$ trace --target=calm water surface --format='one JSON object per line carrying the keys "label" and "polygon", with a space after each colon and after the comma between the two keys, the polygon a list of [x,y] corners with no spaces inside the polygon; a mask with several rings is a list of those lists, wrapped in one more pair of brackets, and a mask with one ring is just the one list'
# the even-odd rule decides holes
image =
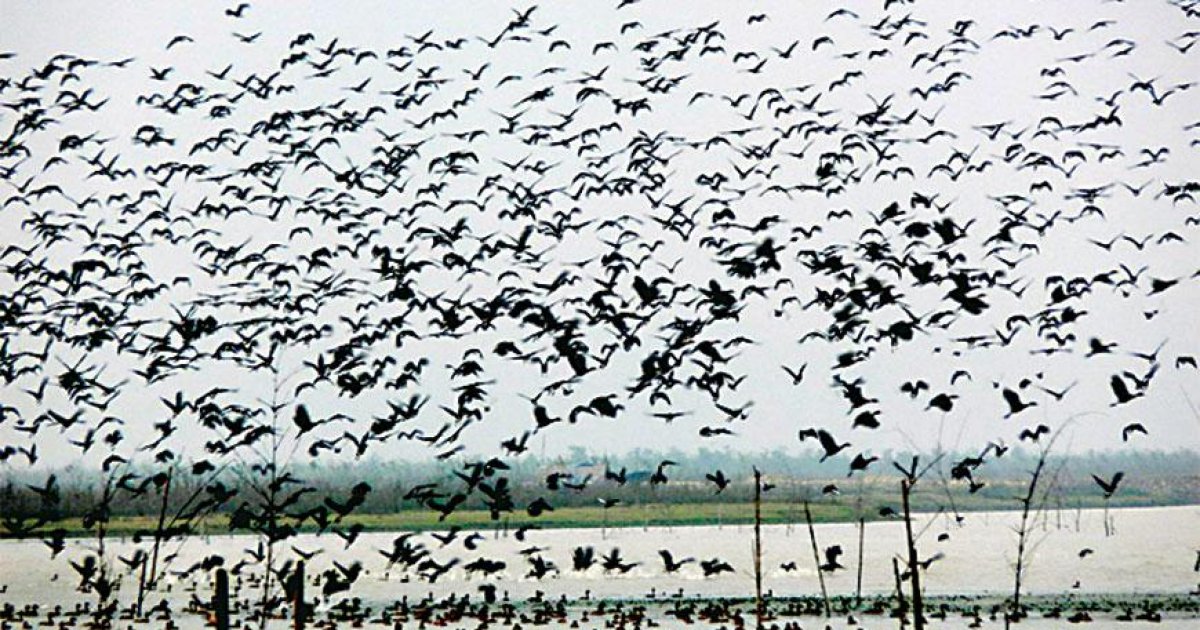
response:
{"label": "calm water surface", "polygon": [[[464,532],[446,547],[426,533],[412,539],[427,546],[439,563],[461,557],[461,563],[432,585],[387,563],[379,550],[391,548],[395,534],[363,534],[349,550],[336,536],[301,535],[284,546],[283,558],[293,557],[292,544],[305,551],[324,550],[310,562],[310,576],[333,562],[361,562],[366,570],[351,593],[369,604],[434,595],[476,593],[484,582],[515,599],[524,599],[540,591],[551,597],[635,598],[683,591],[688,596],[743,596],[753,592],[750,526],[705,526],[608,529],[566,529],[529,532],[524,542],[489,531],[473,553],[463,547]],[[1034,526],[1025,592],[1046,594],[1169,593],[1184,595],[1200,587],[1200,573],[1194,571],[1200,544],[1200,506],[1112,510],[1115,533],[1106,537],[1101,510],[1049,512]],[[971,513],[961,524],[944,515],[925,515],[917,525],[922,558],[938,556],[923,577],[927,594],[1001,594],[1011,591],[1017,513]],[[91,597],[76,591],[76,574],[67,562],[94,548],[95,541],[77,540],[54,562],[41,541],[7,541],[0,543],[0,585],[8,586],[0,601],[20,605],[31,603],[71,605]],[[764,526],[765,588],[780,596],[811,595],[820,592],[808,534],[805,526]],[[864,549],[863,593],[888,594],[895,590],[891,559],[903,552],[903,525],[899,522],[867,523]],[[820,548],[840,544],[846,569],[824,575],[830,594],[854,594],[859,533],[855,524],[817,524],[816,535]],[[170,567],[180,570],[214,553],[223,556],[229,568],[258,543],[249,536],[209,536],[172,544],[164,555],[177,554]],[[597,565],[582,573],[572,571],[571,550],[579,546],[592,546],[598,558],[617,547],[625,563],[640,563],[622,574],[607,573]],[[162,594],[180,611],[192,597],[209,598],[209,575],[171,579]],[[695,562],[671,575],[665,574],[657,551],[669,548],[676,558],[721,559],[733,566],[734,572],[706,578]],[[461,566],[479,556],[504,561],[508,568],[489,578],[467,576]],[[559,573],[539,581],[526,577],[530,565],[522,553],[529,549],[558,566]],[[128,575],[119,596],[124,603],[133,599],[137,581]],[[135,546],[127,540],[109,543],[111,552],[129,556]],[[1066,621],[1030,620],[1021,627],[1066,627]],[[1198,627],[1195,620],[1168,619],[1158,627]],[[894,620],[857,619],[865,627],[894,627]],[[938,627],[966,627],[966,621],[947,620]],[[258,571],[252,564],[240,571],[248,577]],[[792,562],[798,568],[786,571],[781,565]],[[844,618],[832,625],[846,626]]]}

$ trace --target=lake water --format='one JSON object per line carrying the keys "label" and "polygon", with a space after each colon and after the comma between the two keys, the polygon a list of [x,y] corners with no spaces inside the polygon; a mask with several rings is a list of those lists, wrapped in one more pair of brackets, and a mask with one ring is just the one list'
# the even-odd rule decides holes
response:
{"label": "lake water", "polygon": [[[346,564],[360,560],[366,569],[350,594],[376,604],[407,598],[469,593],[478,598],[481,584],[493,584],[516,601],[543,592],[548,597],[637,598],[683,591],[686,596],[743,596],[753,593],[750,526],[705,526],[608,529],[562,529],[529,532],[523,542],[487,531],[474,552],[464,550],[465,531],[446,547],[426,533],[411,539],[427,546],[438,563],[461,557],[461,562],[432,585],[394,567],[388,569],[380,550],[391,548],[395,534],[363,534],[349,550],[337,536],[301,535],[283,546],[283,558],[293,557],[292,544],[307,552],[323,549],[310,563],[310,576],[336,561]],[[1112,534],[1106,536],[1102,510],[1049,512],[1034,525],[1024,591],[1035,594],[1163,593],[1184,595],[1200,587],[1200,573],[1194,571],[1200,544],[1200,506],[1111,510]],[[1011,593],[1018,513],[969,513],[961,524],[947,515],[925,515],[915,524],[922,558],[939,557],[922,577],[928,595]],[[58,559],[51,562],[47,547],[39,541],[0,541],[0,585],[8,586],[0,601],[20,606],[29,603],[72,605],[91,596],[76,592],[77,578],[66,560],[80,558],[95,542],[76,539]],[[779,596],[814,595],[820,591],[806,526],[764,526],[764,588]],[[904,550],[903,523],[892,521],[866,524],[862,585],[864,594],[888,594],[895,591],[891,560]],[[839,544],[845,552],[839,562],[848,568],[824,574],[829,594],[854,594],[859,535],[856,524],[820,524],[814,529],[820,548]],[[175,543],[163,554],[179,552],[171,567],[179,570],[211,554],[222,554],[229,568],[257,544],[255,537],[211,536]],[[639,563],[624,573],[606,572],[598,565],[582,573],[572,570],[571,551],[578,546],[593,546],[597,559],[618,547],[623,563]],[[735,571],[706,579],[696,561],[671,574],[665,574],[658,550],[669,549],[676,558],[722,559]],[[172,582],[167,597],[179,611],[191,597],[209,598],[208,574],[196,579]],[[467,576],[461,566],[480,556],[505,562],[508,568],[489,578]],[[533,554],[555,563],[559,572],[539,581],[525,576],[531,566],[521,551],[539,547]],[[124,603],[133,600],[136,580],[129,576],[119,596]],[[111,553],[131,555],[132,542],[109,542]],[[794,561],[796,570],[784,570],[780,565]],[[253,566],[241,570],[248,575],[259,571]]]}

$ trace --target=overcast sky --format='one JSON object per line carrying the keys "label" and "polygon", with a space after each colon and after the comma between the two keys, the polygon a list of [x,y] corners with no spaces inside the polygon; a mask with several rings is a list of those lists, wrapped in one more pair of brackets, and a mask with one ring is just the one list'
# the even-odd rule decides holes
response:
{"label": "overcast sky", "polygon": [[[755,130],[713,150],[662,147],[667,199],[737,198],[736,189],[758,184],[731,204],[741,225],[778,215],[782,222],[761,233],[711,227],[712,208],[700,214],[702,226],[687,242],[661,229],[646,195],[553,198],[544,215],[580,206],[579,220],[633,216],[641,243],[664,242],[637,273],[703,287],[712,279],[739,290],[748,283],[728,276],[702,237],[783,244],[783,272],[753,281],[773,289],[768,298],[751,300],[738,320],[716,323],[703,336],[721,341],[741,336],[754,342],[728,348],[727,370],[746,379],[720,397],[722,406],[749,406],[748,419],[727,423],[706,393],[678,389],[668,408],[688,413],[668,425],[655,417],[645,396],[626,401],[620,416],[555,425],[530,443],[553,455],[574,446],[616,455],[634,448],[805,449],[796,431],[820,425],[863,452],[943,446],[974,451],[993,439],[1014,443],[1025,426],[1072,424],[1062,442],[1072,450],[1200,448],[1200,421],[1187,399],[1200,401],[1200,372],[1176,360],[1199,354],[1196,228],[1194,202],[1161,194],[1165,186],[1195,178],[1197,91],[1186,88],[1200,73],[1185,34],[1193,25],[1171,3],[1035,2],[894,4],[885,12],[878,3],[675,3],[647,0],[620,9],[611,1],[538,6],[514,39],[487,46],[526,5],[467,2],[255,2],[237,19],[217,3],[4,2],[0,49],[16,55],[0,62],[4,104],[23,97],[16,82],[60,52],[108,62],[132,58],[123,68],[85,68],[85,80],[35,87],[48,105],[64,90],[94,90],[89,101],[109,100],[100,110],[47,129],[4,186],[6,196],[28,178],[59,185],[75,200],[131,186],[93,177],[77,162],[42,173],[64,135],[95,133],[112,141],[79,152],[91,156],[102,150],[136,169],[169,159],[207,162],[216,173],[242,167],[267,147],[258,136],[244,156],[188,151],[228,126],[244,132],[276,111],[324,106],[345,97],[348,110],[383,105],[385,112],[320,155],[340,168],[367,163],[383,140],[376,128],[422,146],[424,160],[464,147],[479,154],[470,183],[454,181],[442,200],[479,197],[487,210],[468,215],[474,234],[520,234],[521,227],[498,216],[504,201],[477,194],[478,181],[523,158],[556,165],[542,176],[520,175],[530,187],[573,186],[578,173],[627,167],[626,153],[604,168],[591,168],[576,151],[522,143],[499,132],[505,115],[528,109],[525,121],[551,125],[578,105],[575,130],[617,120],[621,128],[597,141],[601,152],[624,150],[640,131],[694,142],[752,126]],[[832,283],[797,263],[797,251],[858,242],[864,229],[875,226],[903,256],[902,223],[951,217],[968,235],[958,245],[971,269],[1004,270],[1017,291],[989,290],[990,309],[978,317],[960,313],[946,330],[928,326],[907,344],[874,343],[866,359],[841,375],[863,380],[882,427],[852,429],[846,402],[832,382],[836,356],[866,343],[799,341],[808,332],[829,326],[829,313],[782,300],[792,293],[804,304]],[[547,374],[490,355],[511,328],[458,338],[417,340],[397,351],[378,345],[371,356],[431,360],[419,386],[401,393],[376,391],[351,399],[324,385],[301,394],[318,417],[341,412],[364,422],[387,411],[386,400],[428,395],[427,411],[410,427],[437,430],[456,383],[445,368],[473,347],[486,352],[487,416],[462,434],[468,452],[487,453],[534,423],[528,398],[568,369],[560,363]],[[196,395],[215,384],[231,387],[247,402],[269,394],[271,378],[209,363],[151,387],[129,372],[132,364],[106,347],[87,357],[113,383],[129,378],[110,413],[126,417],[131,444],[155,434],[151,424],[168,416],[159,396]],[[1123,293],[1100,283],[1073,305],[1087,312],[1060,353],[1035,354],[1051,344],[1033,323],[1006,345],[971,347],[961,339],[1002,333],[1014,314],[1033,318],[1049,305],[1047,277],[1093,277],[1121,266],[1149,269]],[[862,180],[839,195],[766,193],[767,186],[811,181],[820,153],[846,151],[845,138],[865,126],[860,116],[886,100],[893,116],[922,115],[888,133],[896,158],[878,163],[869,149],[858,154]],[[204,110],[172,115],[137,103],[139,97],[191,82],[234,94],[237,80],[278,72],[281,60],[303,47],[311,56],[285,69],[279,82],[295,89],[267,100],[245,99],[228,118],[213,118]],[[296,257],[349,238],[327,223],[288,211],[279,220],[195,218],[195,227],[216,229],[223,245],[285,243],[273,256]],[[154,279],[194,278],[137,310],[139,317],[170,317],[171,309],[237,278],[205,278],[190,246],[159,244],[142,252]],[[583,378],[570,396],[540,400],[557,416],[596,395],[626,391],[664,324],[696,311],[675,303],[644,332],[644,347]],[[714,23],[722,50],[664,65],[656,75],[679,80],[643,114],[615,113],[611,100],[645,97],[643,59],[664,52],[688,31]],[[1103,212],[1035,234],[1023,227],[1016,237],[1037,247],[1001,253],[1013,268],[984,253],[1006,216],[1002,195],[1027,195],[1028,218],[1076,215],[1089,204],[1071,189],[1110,186],[1094,202]],[[781,167],[740,181],[734,170],[752,165],[738,149],[771,143],[789,123],[813,118],[812,110],[777,113],[750,108],[766,87],[779,89],[793,105],[821,95],[814,108],[836,133],[787,137],[761,168]],[[436,103],[478,87],[472,102],[435,131],[412,127],[436,107],[399,111],[386,91],[410,88],[420,70],[447,82]],[[522,274],[523,283],[551,282],[564,268],[608,251],[594,224],[553,243],[543,272]],[[485,274],[430,273],[422,293],[477,297],[495,294],[505,266],[498,260]],[[40,375],[1,385],[0,399],[31,419],[47,407],[69,414],[65,393],[52,391],[40,404],[22,390],[37,388]],[[1152,364],[1129,353],[1150,353],[1164,341],[1153,382],[1139,399],[1115,407],[1109,378],[1124,371],[1145,374]],[[357,191],[354,203],[395,212],[418,201],[418,189],[437,181],[422,162],[404,190],[379,198]],[[34,243],[25,219],[40,208],[70,206],[60,197],[0,211],[4,243]],[[179,177],[168,187],[178,212],[227,196],[218,184]],[[945,308],[947,285],[930,288],[875,271],[898,286],[919,318]],[[63,465],[79,457],[64,435],[51,426],[37,435],[43,464]],[[317,352],[295,344],[281,355],[281,368],[302,383]],[[294,168],[281,180],[284,191],[303,196],[331,178]],[[328,77],[312,66],[325,46],[378,52],[378,58],[338,57]],[[435,453],[423,445],[393,440],[370,451],[378,457],[425,458]],[[1101,100],[1115,99],[1121,123],[1081,133],[1058,129],[1114,110]],[[183,421],[173,443],[193,457],[210,434]],[[1072,174],[1005,161],[1010,150],[1043,153]],[[392,226],[381,226],[378,242],[440,257]],[[981,170],[952,178],[930,170],[958,151]],[[88,240],[78,235],[41,253],[67,267]],[[177,140],[170,146],[134,147],[130,138],[145,123]],[[41,351],[45,338],[13,326],[2,331],[15,349]],[[371,260],[339,257],[331,273],[370,278]],[[602,72],[605,96],[579,104],[580,78]],[[421,48],[414,39],[429,31],[428,42],[465,41],[418,52],[412,66],[397,72],[410,58],[385,51]],[[323,310],[319,320],[344,332],[339,315],[358,316],[346,301]],[[1006,419],[1005,387],[1038,405]],[[119,225],[119,209],[92,205],[85,221]],[[895,200],[910,214],[894,225],[871,218]],[[944,212],[909,207],[914,191],[951,205]],[[948,94],[914,95],[956,72],[964,73]],[[900,385],[920,378],[931,385],[916,401],[899,392]],[[950,413],[927,409],[931,394],[957,395]],[[717,193],[696,181],[717,171],[733,179]],[[0,425],[4,443],[26,443],[11,419]],[[1136,420],[1150,431],[1122,443],[1121,428]],[[736,435],[705,439],[698,431],[707,425],[731,428]],[[1092,337],[1115,345],[1110,353],[1086,357]],[[421,215],[423,224],[450,226],[458,214]],[[0,133],[11,129],[20,115],[7,106],[0,113]],[[1151,278],[1181,280],[1177,286],[1151,296]],[[954,41],[955,24],[963,20],[975,47]],[[52,355],[69,364],[82,354],[59,344]],[[448,135],[473,129],[489,133],[466,144]],[[808,363],[805,379],[795,386],[784,370]],[[892,309],[871,322],[880,327],[904,315]],[[586,337],[594,348],[612,340],[589,328]],[[793,239],[793,228],[816,226],[821,234]],[[288,241],[298,225],[313,230],[304,242]],[[549,98],[521,104],[522,98],[549,86]],[[5,271],[0,290],[13,291],[21,282]],[[901,166],[911,167],[915,177],[878,175]],[[591,294],[587,281],[556,296]],[[850,218],[830,220],[827,212],[851,208]],[[996,36],[1037,25],[1031,36]],[[314,35],[311,43],[289,46],[301,32]],[[45,375],[60,373],[63,364],[52,358]],[[930,142],[916,142],[936,129],[947,131]],[[1044,180],[1053,188],[1032,193],[1030,185]],[[1041,389],[1070,390],[1060,401]],[[637,50],[648,39],[660,41],[656,50]],[[1132,86],[1153,78],[1153,93]],[[194,40],[166,47],[179,34]],[[999,134],[979,127],[1005,123]],[[829,87],[853,71],[845,87]]]}

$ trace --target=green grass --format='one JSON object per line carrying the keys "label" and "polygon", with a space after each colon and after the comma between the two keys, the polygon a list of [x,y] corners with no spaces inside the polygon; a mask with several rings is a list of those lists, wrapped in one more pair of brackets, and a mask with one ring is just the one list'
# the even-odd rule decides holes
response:
{"label": "green grass", "polygon": [[[749,497],[731,491],[719,496],[682,485],[666,496],[623,496],[625,502],[606,511],[595,503],[596,497],[577,494],[557,496],[559,507],[534,519],[519,508],[494,522],[481,506],[463,505],[443,522],[436,511],[417,506],[392,510],[364,509],[345,518],[338,526],[343,529],[360,523],[365,531],[420,531],[445,529],[451,526],[486,529],[534,524],[546,528],[581,528],[745,524],[753,522],[753,508]],[[814,496],[811,505],[814,522],[851,522],[861,517],[877,521],[880,507],[899,508],[899,500],[891,484],[864,483],[852,494],[820,497],[819,490],[824,482],[817,480],[805,486],[780,486],[762,506],[763,522],[771,524],[804,522],[801,496]],[[952,509],[945,491],[933,483],[912,497],[915,512],[953,511],[964,512],[1014,510],[1020,507],[1016,497],[1023,493],[1023,483],[1013,480],[1000,480],[990,483],[982,492],[971,494],[955,490]],[[1193,493],[1168,492],[1159,486],[1125,488],[1110,501],[1111,508],[1192,504],[1197,501]],[[1099,508],[1105,504],[1099,493],[1087,485],[1069,488],[1045,506],[1047,510],[1086,508]],[[109,534],[121,536],[151,533],[158,519],[150,515],[117,514],[107,525]],[[215,513],[194,524],[194,533],[219,534],[230,533],[228,516]],[[62,527],[71,537],[94,536],[95,530],[85,530],[79,517],[64,517],[39,529],[43,532]],[[306,533],[316,529],[309,521],[298,528]],[[516,497],[519,506],[531,499],[527,497]],[[0,538],[8,537],[0,526]]]}
{"label": "green grass", "polygon": [[[752,505],[739,503],[673,504],[657,503],[633,506],[618,506],[605,510],[600,507],[563,507],[534,518],[521,511],[503,515],[500,521],[492,521],[488,512],[480,510],[459,510],[443,521],[438,520],[438,514],[430,510],[409,510],[385,514],[351,514],[337,526],[344,529],[360,523],[365,531],[420,531],[445,529],[451,526],[458,526],[466,529],[505,526],[511,529],[534,524],[546,528],[576,528],[711,525],[718,524],[744,524],[754,522]],[[107,534],[118,536],[153,533],[157,519],[149,516],[116,516],[107,525]],[[791,503],[772,502],[761,505],[764,523],[785,523],[803,520],[802,506]],[[811,507],[815,522],[846,522],[857,518],[851,506],[828,504],[816,504]],[[230,533],[227,515],[215,514],[196,523],[195,533],[216,534]],[[73,537],[95,536],[95,530],[84,530],[79,518],[66,518],[47,525],[44,529],[64,528]],[[310,522],[299,529],[306,532],[316,531]]]}
{"label": "green grass", "polygon": [[[561,507],[534,518],[519,510],[502,516],[500,521],[493,521],[487,511],[460,509],[441,522],[438,513],[427,509],[404,510],[391,513],[352,513],[337,525],[344,529],[360,523],[366,532],[443,530],[455,525],[467,529],[515,528],[535,524],[544,528],[610,528],[656,526],[684,526],[749,524],[753,522],[753,506],[749,503],[705,503],[651,503],[627,506],[621,505],[605,510],[599,506]],[[814,523],[854,522],[861,515],[850,502],[817,501],[810,505]],[[804,523],[803,504],[798,502],[772,501],[762,503],[763,522],[767,524]],[[107,526],[109,535],[128,536],[153,533],[157,518],[149,516],[114,516]],[[198,534],[250,533],[244,530],[230,532],[227,515],[215,514],[198,521],[193,531]],[[961,512],[1015,509],[1014,502],[974,499],[957,503],[957,507]],[[84,530],[80,518],[66,518],[47,525],[43,530],[62,528],[72,537],[95,536],[95,530]],[[862,515],[869,520],[879,520],[876,506],[892,503],[887,501],[873,502],[867,498]],[[1124,501],[1114,501],[1112,508],[1157,504],[1153,501],[1136,501],[1132,497]],[[918,502],[914,507],[917,512],[937,510],[937,505]],[[303,533],[317,531],[313,523],[308,522],[299,528]],[[1083,502],[1082,507],[1100,507],[1100,502]]]}

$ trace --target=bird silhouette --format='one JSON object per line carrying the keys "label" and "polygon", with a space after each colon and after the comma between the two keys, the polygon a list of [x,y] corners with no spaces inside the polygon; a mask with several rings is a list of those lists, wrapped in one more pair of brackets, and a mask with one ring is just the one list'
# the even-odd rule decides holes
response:
{"label": "bird silhouette", "polygon": [[839,544],[824,548],[824,553],[825,561],[820,565],[819,570],[823,572],[831,573],[839,569],[846,568],[837,561],[843,553],[843,551]]}
{"label": "bird silhouette", "polygon": [[675,573],[688,564],[697,561],[692,557],[687,557],[682,559],[676,560],[673,555],[669,550],[663,549],[658,552],[663,561],[664,567],[664,571],[669,574]]}
{"label": "bird silhouette", "polygon": [[[812,416],[797,438],[815,438],[821,463],[852,447],[834,436],[839,421],[885,445],[925,415],[979,443],[948,464],[952,480],[977,493],[987,464],[1008,450],[976,416],[1000,390],[1003,418],[1138,405],[1156,409],[1171,390],[1160,383],[1195,367],[1188,330],[1161,332],[1188,309],[1196,271],[1178,263],[1200,218],[1188,209],[1200,187],[1179,169],[1197,142],[1195,124],[1156,134],[1198,94],[1183,64],[1156,63],[1149,49],[1186,56],[1198,37],[1173,31],[1153,42],[1125,15],[1086,5],[1051,26],[998,8],[996,28],[969,12],[948,22],[932,8],[888,0],[875,18],[858,8],[789,6],[690,21],[626,0],[596,9],[583,33],[565,8],[532,5],[484,15],[454,33],[401,27],[386,44],[351,40],[340,13],[307,30],[284,11],[269,20],[247,1],[207,7],[187,19],[144,23],[119,58],[88,37],[48,51],[18,40],[0,55],[0,92],[9,123],[1,146],[0,379],[9,394],[0,405],[0,455],[29,518],[3,515],[6,532],[43,541],[53,556],[72,562],[89,592],[116,590],[109,550],[88,561],[60,536],[58,517],[69,512],[94,532],[111,515],[171,506],[154,543],[180,540],[216,514],[227,515],[232,533],[261,536],[292,559],[312,560],[323,598],[353,594],[366,570],[307,552],[295,536],[311,527],[348,548],[368,539],[361,511],[419,508],[451,526],[384,550],[389,568],[406,580],[554,578],[557,548],[530,553],[518,564],[452,554],[493,543],[458,529],[478,516],[524,541],[529,518],[549,526],[570,517],[563,505],[609,508],[638,502],[643,482],[655,500],[668,502],[711,483],[716,496],[736,484],[712,462],[696,469],[653,454],[649,466],[535,470],[532,454],[579,441],[590,449],[625,441],[687,449],[711,439],[738,450],[777,417]],[[433,472],[392,489],[366,462],[425,459]],[[850,451],[849,474],[918,476],[918,466]],[[1121,445],[1136,449],[1176,433],[1168,422],[1149,435],[1147,416],[1125,416]],[[112,492],[81,492],[57,469],[70,463]],[[95,33],[121,33],[129,13],[118,7],[96,15]],[[131,552],[156,592],[171,570]],[[1179,3],[1139,8],[1146,21],[1169,25]],[[613,577],[637,565],[615,550],[597,562]],[[1020,428],[1019,439],[1050,448],[1050,425]],[[252,550],[229,562],[248,575],[271,554]],[[713,579],[733,569],[716,558],[696,564]],[[281,563],[262,573],[268,584],[291,582]],[[1110,500],[1124,477],[1094,478]],[[786,374],[787,397],[771,390],[776,365]],[[1089,447],[1117,439],[1107,430],[1084,434]],[[837,485],[824,481],[825,501],[840,502]],[[840,404],[845,420],[811,411]],[[795,81],[806,66],[828,72]],[[324,602],[313,611],[352,614]],[[325,483],[334,469],[354,478]]]}
{"label": "bird silhouette", "polygon": [[1124,472],[1119,471],[1113,475],[1110,480],[1106,480],[1098,476],[1093,474],[1092,478],[1103,491],[1105,500],[1111,498],[1117,490],[1120,483],[1124,477]]}

